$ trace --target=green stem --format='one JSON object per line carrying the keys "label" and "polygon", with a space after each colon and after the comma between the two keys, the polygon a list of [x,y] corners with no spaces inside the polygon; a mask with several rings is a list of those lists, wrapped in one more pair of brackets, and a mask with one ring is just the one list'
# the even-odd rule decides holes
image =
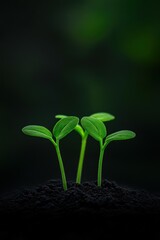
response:
{"label": "green stem", "polygon": [[104,151],[105,149],[101,141],[100,143],[100,153],[99,158],[98,169],[97,184],[100,188],[101,187],[102,179],[102,167],[103,163]]}
{"label": "green stem", "polygon": [[85,135],[82,137],[81,148],[79,160],[77,173],[76,182],[76,183],[80,184],[81,182],[82,172],[84,159],[86,147],[87,139],[88,135],[86,132]]}
{"label": "green stem", "polygon": [[67,190],[67,184],[65,172],[63,162],[61,155],[61,154],[59,146],[59,142],[57,139],[56,143],[56,145],[54,141],[51,142],[54,144],[56,151],[59,163],[61,173],[63,188],[65,190]]}

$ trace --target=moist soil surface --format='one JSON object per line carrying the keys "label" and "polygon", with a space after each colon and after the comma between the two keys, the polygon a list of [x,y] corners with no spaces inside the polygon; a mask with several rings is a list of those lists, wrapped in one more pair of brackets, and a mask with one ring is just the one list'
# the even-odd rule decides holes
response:
{"label": "moist soil surface", "polygon": [[148,238],[157,240],[160,239],[160,194],[154,195],[146,191],[141,191],[118,185],[114,182],[104,180],[101,188],[97,187],[95,182],[87,182],[80,185],[70,182],[68,184],[68,191],[63,191],[61,181],[50,180],[44,184],[36,186],[17,190],[1,195],[0,200],[0,239],[4,240],[13,239],[19,240],[38,239],[72,239],[108,239],[144,239]]}

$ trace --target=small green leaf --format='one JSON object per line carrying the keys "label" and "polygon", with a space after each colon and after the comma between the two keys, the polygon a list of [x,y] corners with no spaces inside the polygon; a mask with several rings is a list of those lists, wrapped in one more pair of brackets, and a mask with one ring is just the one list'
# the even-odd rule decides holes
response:
{"label": "small green leaf", "polygon": [[102,121],[103,122],[105,122],[110,121],[115,119],[116,118],[112,115],[108,113],[102,112],[98,113],[96,113],[91,115],[91,117],[93,117]]}
{"label": "small green leaf", "polygon": [[81,123],[84,129],[94,138],[98,141],[100,141],[106,136],[107,132],[106,133],[106,128],[102,121],[100,121],[100,120],[93,117],[83,117],[81,121]]}
{"label": "small green leaf", "polygon": [[[84,136],[84,132],[82,127],[78,124],[77,125],[74,130],[79,133],[82,137]],[[63,119],[69,116],[66,115],[63,115],[59,114],[60,115],[56,115],[55,118]]]}
{"label": "small green leaf", "polygon": [[112,141],[121,140],[126,140],[134,138],[136,135],[133,131],[127,130],[122,130],[117,132],[116,132],[112,134],[108,135],[105,141],[105,144],[103,145],[106,145]]}
{"label": "small green leaf", "polygon": [[68,116],[66,115],[59,114],[55,116],[55,118],[60,119],[66,118]]}
{"label": "small green leaf", "polygon": [[78,124],[77,125],[75,128],[75,131],[79,133],[82,137],[85,135],[83,128]]}
{"label": "small green leaf", "polygon": [[42,126],[36,125],[29,125],[25,127],[22,130],[23,133],[30,136],[44,138],[51,140],[52,138],[52,133],[46,128]]}
{"label": "small green leaf", "polygon": [[59,120],[56,124],[53,129],[53,133],[57,140],[59,140],[63,138],[67,135],[73,130],[74,130],[79,121],[80,120],[76,117],[75,117],[69,116],[71,117],[66,117]]}

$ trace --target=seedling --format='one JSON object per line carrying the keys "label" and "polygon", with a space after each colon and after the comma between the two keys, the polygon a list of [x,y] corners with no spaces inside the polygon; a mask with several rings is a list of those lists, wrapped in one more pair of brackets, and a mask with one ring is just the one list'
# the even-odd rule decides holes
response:
{"label": "seedling", "polygon": [[60,115],[56,115],[56,118],[61,118],[55,125],[52,132],[46,128],[42,126],[36,125],[30,125],[23,128],[22,130],[24,134],[31,136],[43,138],[50,140],[55,147],[59,163],[61,173],[62,181],[63,186],[64,190],[67,190],[67,184],[65,171],[59,145],[60,140],[62,139],[74,130],[80,134],[81,138],[81,147],[79,159],[76,179],[76,183],[80,184],[81,182],[82,172],[85,153],[88,135],[91,135],[94,139],[98,141],[100,145],[99,160],[98,164],[97,185],[101,187],[102,179],[102,169],[104,154],[106,148],[110,142],[117,140],[125,140],[134,138],[137,135],[133,131],[127,130],[122,130],[111,134],[107,136],[107,131],[105,126],[103,122],[112,121],[115,117],[108,113],[95,113],[90,116],[81,118],[81,126],[79,123],[79,118],[72,116]]}
{"label": "seedling", "polygon": [[[80,184],[81,182],[83,166],[85,154],[87,141],[88,137],[88,132],[82,128],[78,123],[75,129],[80,135],[81,137],[81,147],[79,159],[78,164],[77,174],[76,179],[76,183]],[[100,112],[102,113],[95,113],[90,116],[103,122],[105,122],[110,121],[115,119],[116,118],[112,115],[108,113]],[[60,118],[63,119],[67,117],[66,115],[56,115],[56,118]]]}
{"label": "seedling", "polygon": [[[23,133],[30,136],[44,138],[50,140],[51,142],[54,146],[55,147],[59,163],[61,173],[62,181],[63,186],[64,190],[67,190],[67,185],[66,176],[65,172],[62,158],[59,145],[60,140],[62,139],[75,129],[79,121],[80,120],[76,117],[69,116],[71,117],[66,117],[59,120],[55,125],[53,129],[53,135],[52,133],[51,131],[46,128],[42,126],[36,125],[31,125],[27,126],[22,129]],[[53,137],[53,136],[55,137],[55,141]]]}
{"label": "seedling", "polygon": [[96,140],[99,141],[100,147],[99,159],[98,166],[97,182],[98,186],[101,186],[102,180],[102,169],[104,154],[106,148],[110,142],[118,140],[126,140],[134,138],[136,135],[133,131],[127,130],[122,130],[111,134],[107,136],[107,131],[105,126],[101,119],[95,118],[93,114],[92,116],[82,118],[81,123],[86,132],[90,135]]}

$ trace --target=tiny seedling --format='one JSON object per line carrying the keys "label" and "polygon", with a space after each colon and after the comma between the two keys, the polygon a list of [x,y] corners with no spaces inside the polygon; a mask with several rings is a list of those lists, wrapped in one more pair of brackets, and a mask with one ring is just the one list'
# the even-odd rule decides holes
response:
{"label": "tiny seedling", "polygon": [[[59,146],[59,141],[73,131],[77,125],[79,121],[79,118],[70,116],[71,117],[66,117],[59,120],[55,125],[53,129],[53,133],[45,127],[36,125],[31,125],[27,126],[22,129],[23,133],[30,136],[44,138],[50,140],[54,146],[55,147],[59,163],[61,173],[62,181],[63,186],[64,190],[67,190],[67,185],[66,176],[63,163]],[[53,135],[55,137],[55,141],[53,137]]]}
{"label": "tiny seedling", "polygon": [[107,131],[105,126],[101,119],[95,118],[93,114],[92,116],[87,117],[83,117],[81,120],[81,123],[86,132],[94,138],[95,140],[99,141],[100,147],[99,159],[98,166],[97,182],[98,186],[101,186],[102,180],[102,169],[104,154],[106,148],[110,142],[118,140],[126,140],[134,138],[136,135],[133,131],[127,130],[122,130],[111,134],[107,136]]}
{"label": "tiny seedling", "polygon": [[[80,134],[81,138],[81,147],[79,159],[78,164],[77,174],[76,179],[76,183],[80,184],[81,182],[83,166],[85,154],[87,141],[88,135],[88,131],[84,130],[78,123],[76,127],[75,126],[75,131],[76,131]],[[102,112],[98,113],[95,113],[90,116],[103,122],[105,122],[110,121],[115,119],[116,118],[112,115],[108,113]],[[63,119],[67,117],[66,115],[57,115],[54,117]]]}

